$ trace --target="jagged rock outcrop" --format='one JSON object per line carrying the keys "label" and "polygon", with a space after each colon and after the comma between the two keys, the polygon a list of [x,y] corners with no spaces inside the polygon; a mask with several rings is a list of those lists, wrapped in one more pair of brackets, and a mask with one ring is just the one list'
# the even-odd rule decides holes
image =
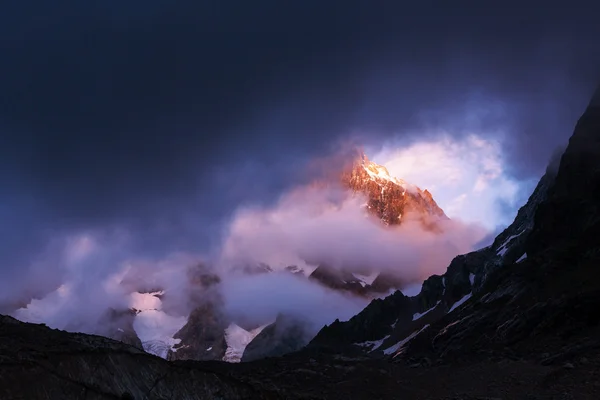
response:
{"label": "jagged rock outcrop", "polygon": [[350,170],[343,173],[341,178],[343,185],[356,192],[366,195],[368,199],[366,207],[369,211],[387,225],[398,225],[402,223],[403,217],[410,213],[414,217],[421,220],[426,226],[430,227],[434,225],[436,219],[441,218],[447,219],[446,215],[434,200],[430,192],[419,188],[400,179],[392,177],[385,167],[369,161],[365,154],[360,154]]}
{"label": "jagged rock outcrop", "polygon": [[294,317],[280,314],[273,323],[265,327],[247,346],[244,351],[241,361],[243,362],[252,361],[264,358],[281,356],[299,350],[307,344],[311,337],[311,332],[307,328],[307,324],[304,320]]}
{"label": "jagged rock outcrop", "polygon": [[[309,275],[309,279],[333,290],[340,291],[359,296],[363,296],[367,297],[380,292],[381,288],[378,286],[373,286],[368,283],[358,275],[343,269],[333,268],[324,264],[321,264]],[[389,285],[393,285],[393,281],[391,279]]]}
{"label": "jagged rock outcrop", "polygon": [[192,311],[185,326],[174,335],[174,339],[180,339],[181,341],[173,346],[173,350],[168,352],[168,360],[222,360],[225,355],[227,347],[225,339],[225,330],[229,323],[216,304],[212,302],[207,302]]}
{"label": "jagged rock outcrop", "polygon": [[135,310],[130,309],[126,310],[118,311],[114,309],[110,309],[102,318],[99,323],[99,328],[96,334],[120,341],[133,346],[139,349],[143,349],[142,343],[134,329],[133,322],[136,314]]}

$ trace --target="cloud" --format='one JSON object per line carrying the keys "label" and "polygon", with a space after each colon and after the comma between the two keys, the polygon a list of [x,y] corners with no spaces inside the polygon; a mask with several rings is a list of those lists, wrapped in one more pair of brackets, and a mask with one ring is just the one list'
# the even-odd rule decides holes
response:
{"label": "cloud", "polygon": [[[18,286],[3,292],[4,305],[21,305],[16,311],[10,310],[19,319],[32,322],[43,322],[54,328],[80,331],[94,333],[98,331],[102,319],[110,309],[119,311],[131,308],[145,309],[152,308],[148,302],[148,295],[138,295],[137,291],[163,290],[168,293],[160,302],[159,312],[170,314],[171,318],[185,318],[194,307],[194,295],[197,290],[190,282],[188,270],[200,262],[200,257],[190,254],[174,253],[161,259],[144,258],[136,254],[125,234],[112,231],[110,235],[88,232],[67,239],[52,248],[55,253],[51,259],[53,263],[46,264],[44,260],[40,260],[39,274],[31,276],[25,283],[25,290],[35,286],[40,289],[32,299],[25,297],[21,299],[20,292],[23,288]],[[21,304],[15,302],[14,299],[22,300]]]}
{"label": "cloud", "polygon": [[[465,221],[481,223],[489,230],[493,230],[498,226],[510,223],[514,217],[522,199],[520,193],[529,191],[532,187],[532,180],[520,180],[511,175],[507,168],[508,161],[502,150],[502,142],[498,139],[489,139],[476,134],[472,134],[459,138],[442,131],[431,135],[427,140],[415,141],[405,147],[395,148],[391,145],[385,146],[373,159],[386,166],[391,174],[411,182],[415,182],[432,192],[434,198],[451,218],[459,218]],[[509,209],[499,207],[499,202],[509,205]]]}
{"label": "cloud", "polygon": [[[178,329],[182,321],[199,302],[209,298],[216,300],[226,314],[252,324],[268,323],[281,313],[304,319],[315,330],[336,318],[348,319],[367,304],[367,300],[354,298],[334,292],[306,279],[281,271],[288,265],[298,265],[310,273],[319,262],[338,268],[349,268],[393,273],[409,284],[418,284],[431,274],[442,273],[454,256],[470,250],[486,233],[483,228],[454,221],[439,221],[442,233],[433,233],[422,228],[421,224],[406,214],[404,224],[396,228],[388,228],[367,214],[362,205],[366,199],[335,187],[300,186],[282,196],[274,206],[242,208],[234,216],[224,234],[223,243],[212,267],[203,266],[201,256],[185,253],[173,253],[166,257],[156,259],[140,257],[132,250],[128,234],[106,235],[88,232],[63,241],[60,263],[62,274],[58,288],[47,287],[47,293],[14,313],[19,319],[46,323],[55,328],[95,332],[108,309],[122,310],[132,307],[145,310],[158,308],[133,325],[143,330],[144,337],[153,337],[150,327],[161,321],[172,321],[168,329]],[[211,291],[195,285],[190,277],[190,268],[195,266],[202,271],[219,275],[222,282]],[[267,263],[277,271],[272,273],[249,275],[241,274],[235,267],[259,262]],[[164,290],[161,300],[134,292]]]}
{"label": "cloud", "polygon": [[452,258],[458,254],[472,250],[472,245],[483,237],[486,232],[482,227],[457,221],[439,221],[443,233],[439,234],[424,230],[418,221],[411,221],[409,216],[402,216],[407,219],[400,227],[388,228],[368,215],[362,206],[366,199],[360,196],[352,197],[339,189],[327,188],[303,187],[283,196],[274,208],[252,208],[240,210],[233,219],[224,241],[220,263],[224,265],[234,265],[240,262],[264,262],[275,268],[281,269],[291,265],[317,264],[324,263],[339,268],[368,269],[392,272],[408,282],[415,282],[444,271]]}
{"label": "cloud", "polygon": [[368,304],[368,300],[349,296],[330,290],[308,280],[285,272],[275,272],[267,274],[247,275],[234,275],[224,281],[222,289],[224,301],[224,311],[236,321],[250,320],[255,324],[263,324],[273,322],[278,314],[294,317],[307,323],[310,331],[314,333],[324,325],[329,324],[337,318],[341,320],[347,320],[358,313]]}

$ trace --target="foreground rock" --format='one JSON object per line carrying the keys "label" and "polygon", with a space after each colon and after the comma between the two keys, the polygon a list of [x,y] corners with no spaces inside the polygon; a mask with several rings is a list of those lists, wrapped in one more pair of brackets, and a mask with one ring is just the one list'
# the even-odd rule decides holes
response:
{"label": "foreground rock", "polygon": [[201,367],[171,363],[120,342],[98,336],[69,333],[50,329],[42,325],[20,323],[10,317],[0,316],[0,398],[4,400],[17,399],[226,399],[268,398],[266,394],[258,391],[221,373],[204,371]]}
{"label": "foreground rock", "polygon": [[336,356],[328,353],[304,351],[283,357],[238,364],[219,362],[179,361],[169,362],[119,342],[97,336],[71,333],[50,329],[41,325],[21,323],[9,317],[0,317],[0,399],[7,400],[133,399],[138,400],[195,399],[305,399],[401,399],[405,400],[438,399],[596,399],[600,393],[597,377],[600,366],[600,355],[597,349],[587,349],[585,356],[553,366],[535,362],[504,360],[486,360],[466,365],[415,368],[411,366],[349,354]]}

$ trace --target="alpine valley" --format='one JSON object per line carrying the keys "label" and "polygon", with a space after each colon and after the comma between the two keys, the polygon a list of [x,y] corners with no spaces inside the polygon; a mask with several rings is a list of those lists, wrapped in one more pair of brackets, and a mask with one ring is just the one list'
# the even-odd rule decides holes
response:
{"label": "alpine valley", "polygon": [[[337,320],[314,332],[297,316],[284,313],[267,322],[233,319],[221,310],[220,286],[224,279],[208,265],[195,265],[188,270],[188,281],[199,290],[192,313],[187,317],[168,316],[160,304],[172,294],[160,287],[136,288],[131,308],[107,311],[98,335],[60,331],[41,324],[23,323],[9,316],[0,316],[0,399],[396,399],[600,399],[600,137],[600,88],[582,115],[562,156],[552,161],[527,202],[519,210],[512,224],[497,236],[490,246],[453,258],[444,273],[426,278],[419,293],[409,297],[409,283],[389,269],[379,271],[368,265],[337,265],[313,259],[302,265],[271,265],[253,262],[235,267],[238,275],[287,274],[365,303],[366,308],[345,322]],[[338,182],[349,194],[365,198],[364,213],[387,229],[395,229],[409,220],[431,233],[442,232],[448,218],[428,191],[391,176],[385,168],[358,154],[351,167],[342,172]],[[157,312],[165,323],[156,325],[150,322]]]}

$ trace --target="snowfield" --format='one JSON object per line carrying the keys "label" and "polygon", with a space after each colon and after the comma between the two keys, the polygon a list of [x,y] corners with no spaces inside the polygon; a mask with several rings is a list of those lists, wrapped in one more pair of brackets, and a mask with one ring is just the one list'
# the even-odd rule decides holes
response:
{"label": "snowfield", "polygon": [[244,329],[233,323],[231,323],[225,331],[225,338],[227,345],[227,347],[223,361],[234,363],[240,362],[246,347],[268,324],[266,324],[250,331]]}

